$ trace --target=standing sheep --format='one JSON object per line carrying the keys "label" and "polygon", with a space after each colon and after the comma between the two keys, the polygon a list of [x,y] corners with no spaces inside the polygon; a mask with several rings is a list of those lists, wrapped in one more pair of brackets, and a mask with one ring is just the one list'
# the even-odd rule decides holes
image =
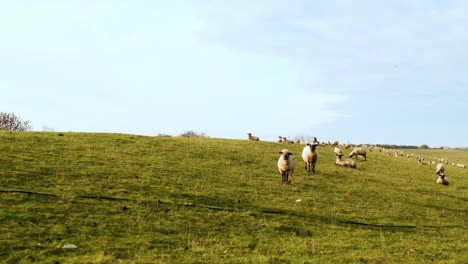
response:
{"label": "standing sheep", "polygon": [[252,137],[252,133],[247,133],[248,137],[248,140],[255,141],[259,141],[259,137],[253,136]]}
{"label": "standing sheep", "polygon": [[342,158],[343,154],[338,154],[337,157],[335,164],[338,165],[352,168],[356,168],[356,162],[353,160],[343,160]]}
{"label": "standing sheep", "polygon": [[352,158],[355,154],[356,158],[357,160],[358,158],[358,156],[363,156],[366,161],[367,159],[366,160],[367,150],[363,148],[359,147],[357,148],[355,148],[349,155],[350,158]]}
{"label": "standing sheep", "polygon": [[436,174],[440,176],[440,175],[444,175],[444,173],[445,169],[443,164],[442,163],[438,163],[440,164],[437,164],[436,169]]}
{"label": "standing sheep", "polygon": [[280,156],[278,160],[278,169],[281,174],[282,178],[282,183],[290,183],[292,179],[291,177],[294,171],[295,163],[293,155],[294,154],[287,149],[283,149],[283,150],[279,152]]}
{"label": "standing sheep", "polygon": [[334,153],[337,155],[342,154],[342,150],[339,148],[337,147],[339,146],[335,146],[334,149]]}
{"label": "standing sheep", "polygon": [[315,175],[315,167],[317,160],[318,156],[318,152],[316,149],[318,143],[307,143],[307,146],[304,147],[302,154],[303,161],[305,162],[305,170],[309,172],[310,174],[311,170]]}

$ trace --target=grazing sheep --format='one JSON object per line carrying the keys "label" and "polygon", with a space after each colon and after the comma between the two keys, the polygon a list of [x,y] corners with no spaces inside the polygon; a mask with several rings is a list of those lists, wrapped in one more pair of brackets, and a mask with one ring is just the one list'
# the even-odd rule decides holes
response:
{"label": "grazing sheep", "polygon": [[305,162],[305,170],[309,172],[310,174],[311,170],[315,175],[315,166],[317,161],[318,155],[316,148],[318,144],[319,143],[307,143],[307,144],[304,148],[302,154],[303,161]]}
{"label": "grazing sheep", "polygon": [[463,164],[457,164],[456,166],[460,168],[465,168],[467,167]]}
{"label": "grazing sheep", "polygon": [[252,133],[247,133],[248,135],[248,140],[255,141],[259,141],[259,137],[255,136],[252,136]]}
{"label": "grazing sheep", "polygon": [[339,145],[339,141],[334,141],[334,142],[330,144],[333,146],[338,146]]}
{"label": "grazing sheep", "polygon": [[279,143],[283,143],[283,138],[280,136],[279,135],[277,142]]}
{"label": "grazing sheep", "polygon": [[342,158],[343,154],[338,154],[340,155],[336,155],[337,157],[335,164],[338,165],[352,168],[356,168],[356,162],[353,160],[343,160]]}
{"label": "grazing sheep", "polygon": [[443,175],[439,175],[438,179],[436,181],[437,184],[445,185],[449,185],[449,183],[448,179],[445,175],[441,174]]}
{"label": "grazing sheep", "polygon": [[436,169],[436,174],[440,176],[440,175],[444,175],[444,173],[445,169],[443,164],[442,163],[438,163],[440,164],[437,164]]}
{"label": "grazing sheep", "polygon": [[283,149],[283,150],[279,152],[280,156],[278,160],[278,169],[282,176],[282,183],[290,183],[292,179],[291,177],[294,171],[295,162],[294,160],[293,153],[291,152],[287,149]]}
{"label": "grazing sheep", "polygon": [[290,140],[285,137],[283,137],[283,143],[295,144],[294,143],[294,141]]}
{"label": "grazing sheep", "polygon": [[364,157],[365,160],[367,160],[366,157],[367,154],[367,150],[363,148],[357,147],[359,148],[355,148],[349,155],[350,158],[352,158],[355,154],[356,158],[357,160],[359,155]]}

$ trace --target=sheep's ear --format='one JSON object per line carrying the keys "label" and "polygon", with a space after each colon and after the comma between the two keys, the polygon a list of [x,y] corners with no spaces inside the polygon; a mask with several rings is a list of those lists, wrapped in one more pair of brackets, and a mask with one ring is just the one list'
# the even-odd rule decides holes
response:
{"label": "sheep's ear", "polygon": [[291,155],[293,155],[293,153],[291,152],[287,152]]}
{"label": "sheep's ear", "polygon": [[308,147],[310,144],[311,143],[307,143]]}
{"label": "sheep's ear", "polygon": [[281,152],[280,150],[279,154],[283,154],[282,150]]}

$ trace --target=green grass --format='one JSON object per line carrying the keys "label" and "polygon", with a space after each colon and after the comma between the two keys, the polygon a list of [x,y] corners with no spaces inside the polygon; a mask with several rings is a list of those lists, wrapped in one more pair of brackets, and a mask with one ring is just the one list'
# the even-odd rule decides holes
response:
{"label": "green grass", "polygon": [[[419,166],[415,158],[395,158],[379,152],[370,152],[367,161],[359,160],[355,170],[336,166],[332,147],[318,148],[319,156],[315,175],[308,175],[304,169],[301,154],[303,145],[286,145],[270,142],[251,142],[244,140],[148,137],[117,134],[64,133],[0,132],[0,262],[9,263],[328,263],[463,263],[468,259],[467,226],[468,170],[447,166],[446,173],[451,186],[436,185],[435,165]],[[282,184],[276,165],[280,150],[286,147],[294,152],[297,163],[292,185]],[[468,152],[451,150],[413,150],[415,154],[442,156],[468,164]],[[66,244],[75,244],[77,249],[61,248]]]}

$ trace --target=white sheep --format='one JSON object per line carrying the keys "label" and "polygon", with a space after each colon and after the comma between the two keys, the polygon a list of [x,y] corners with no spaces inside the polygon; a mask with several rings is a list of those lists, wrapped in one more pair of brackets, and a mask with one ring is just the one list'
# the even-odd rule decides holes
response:
{"label": "white sheep", "polygon": [[290,140],[285,137],[283,137],[283,143],[295,144],[294,143],[294,141]]}
{"label": "white sheep", "polygon": [[355,154],[356,158],[357,160],[358,158],[358,156],[363,156],[366,161],[367,159],[366,160],[367,150],[365,148],[357,147],[359,148],[355,148],[349,155],[350,158],[352,158]]}
{"label": "white sheep", "polygon": [[456,164],[457,167],[461,168],[465,168],[467,167],[463,164]]}
{"label": "white sheep", "polygon": [[437,184],[445,185],[449,185],[449,183],[448,179],[445,175],[441,174],[443,175],[439,175],[438,179],[436,181]]}
{"label": "white sheep", "polygon": [[342,154],[342,150],[339,148],[337,147],[339,146],[335,146],[334,149],[334,153],[337,155]]}
{"label": "white sheep", "polygon": [[248,140],[255,141],[259,141],[259,137],[255,136],[252,136],[252,133],[247,133],[248,137]]}
{"label": "white sheep", "polygon": [[343,160],[342,158],[343,154],[338,154],[340,155],[336,155],[337,157],[335,164],[338,165],[352,168],[356,168],[356,162],[353,160]]}
{"label": "white sheep", "polygon": [[318,152],[316,149],[318,142],[311,143],[313,144],[307,143],[307,144],[304,148],[302,154],[303,161],[305,162],[305,170],[309,172],[310,174],[311,170],[315,175],[315,167],[317,160],[318,156]]}
{"label": "white sheep", "polygon": [[445,168],[443,164],[444,163],[438,163],[436,167],[436,174],[440,176],[440,175],[444,175]]}
{"label": "white sheep", "polygon": [[287,149],[283,149],[283,150],[279,152],[280,156],[278,160],[278,169],[281,174],[283,183],[290,183],[292,179],[291,177],[294,171],[295,163],[293,155],[293,153]]}

